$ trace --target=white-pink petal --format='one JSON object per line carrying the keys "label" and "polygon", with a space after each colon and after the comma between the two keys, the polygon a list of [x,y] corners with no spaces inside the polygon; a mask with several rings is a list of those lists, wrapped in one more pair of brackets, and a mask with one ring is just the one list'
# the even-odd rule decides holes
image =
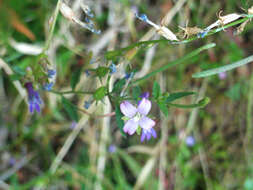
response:
{"label": "white-pink petal", "polygon": [[151,100],[150,102],[147,98],[143,98],[139,104],[137,110],[138,108],[138,112],[144,115],[147,115],[149,112],[151,108]]}
{"label": "white-pink petal", "polygon": [[153,120],[149,118],[144,116],[145,117],[142,117],[139,121],[139,125],[140,125],[142,129],[149,130],[153,127],[155,126],[155,121],[153,121]]}
{"label": "white-pink petal", "polygon": [[133,135],[137,129],[138,125],[139,124],[132,119],[131,119],[127,121],[124,126],[123,129],[124,132],[130,134],[128,135]]}
{"label": "white-pink petal", "polygon": [[126,101],[123,101],[120,105],[120,109],[123,114],[128,117],[131,118],[134,116],[135,116],[136,112],[137,112],[137,108],[133,106],[130,102]]}

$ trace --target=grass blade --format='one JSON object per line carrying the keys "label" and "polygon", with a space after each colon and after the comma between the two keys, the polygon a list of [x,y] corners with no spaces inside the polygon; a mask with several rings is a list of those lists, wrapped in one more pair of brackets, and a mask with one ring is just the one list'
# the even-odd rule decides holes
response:
{"label": "grass blade", "polygon": [[250,56],[246,58],[231,64],[230,64],[216,68],[208,70],[193,74],[192,77],[195,78],[199,78],[211,76],[217,74],[231,70],[244,65],[249,63],[253,61],[253,55]]}
{"label": "grass blade", "polygon": [[168,69],[169,68],[184,62],[195,56],[199,54],[203,51],[216,46],[216,44],[215,43],[212,43],[205,45],[195,50],[183,57],[169,63],[157,69],[150,73],[149,73],[143,77],[138,79],[133,82],[134,83],[136,83],[151,77],[155,75],[160,72],[162,72]]}

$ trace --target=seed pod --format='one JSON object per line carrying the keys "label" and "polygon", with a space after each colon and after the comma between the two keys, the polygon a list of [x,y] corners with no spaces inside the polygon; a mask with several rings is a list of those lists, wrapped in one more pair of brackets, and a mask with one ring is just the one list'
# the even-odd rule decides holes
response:
{"label": "seed pod", "polygon": [[218,16],[220,23],[220,25],[225,25],[234,21],[242,17],[242,15],[240,14],[234,13],[223,16],[221,16],[222,11],[220,11]]}
{"label": "seed pod", "polygon": [[186,25],[186,28],[184,28],[180,26],[178,27],[184,31],[184,35],[183,38],[186,38],[184,37],[188,38],[193,35],[199,34],[199,33],[203,32],[203,30],[195,26],[196,27],[187,27]]}
{"label": "seed pod", "polygon": [[248,14],[253,14],[253,5],[252,7],[248,9]]}
{"label": "seed pod", "polygon": [[233,34],[237,35],[243,32],[245,27],[249,21],[250,20],[247,20],[244,22],[238,27],[237,28],[236,32]]}
{"label": "seed pod", "polygon": [[67,18],[67,19],[72,21],[75,15],[74,14],[74,13],[70,7],[66,4],[62,2],[60,4],[60,11],[65,18]]}
{"label": "seed pod", "polygon": [[166,27],[165,26],[161,26],[157,29],[157,33],[161,35],[167,39],[170,40],[175,41],[179,41],[175,34]]}

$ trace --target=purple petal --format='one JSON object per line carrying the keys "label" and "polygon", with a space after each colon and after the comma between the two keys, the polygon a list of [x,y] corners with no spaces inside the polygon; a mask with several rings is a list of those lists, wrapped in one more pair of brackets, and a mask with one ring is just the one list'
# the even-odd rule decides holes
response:
{"label": "purple petal", "polygon": [[151,131],[147,132],[146,136],[148,141],[151,139],[151,132],[149,132]]}
{"label": "purple petal", "polygon": [[131,119],[127,121],[124,126],[123,130],[124,132],[130,134],[128,135],[133,135],[137,129],[138,125],[139,124],[132,119]]}
{"label": "purple petal", "polygon": [[151,108],[151,101],[147,100],[149,99],[143,98],[139,104],[137,110],[138,108],[138,112],[144,115],[147,115],[149,112]]}
{"label": "purple petal", "polygon": [[34,108],[32,103],[29,103],[29,109],[30,113],[33,113],[34,112]]}
{"label": "purple petal", "polygon": [[151,132],[153,137],[156,138],[157,136],[156,131],[152,128],[151,127]]}
{"label": "purple petal", "polygon": [[140,125],[142,129],[149,130],[155,125],[155,121],[153,121],[153,120],[149,118],[144,116],[145,117],[142,117],[139,121],[139,125]]}
{"label": "purple petal", "polygon": [[142,132],[141,137],[141,142],[143,142],[144,141],[146,136],[145,132]]}
{"label": "purple petal", "polygon": [[131,118],[135,115],[137,111],[136,107],[134,107],[131,103],[127,101],[123,101],[120,105],[120,109],[123,114],[128,117]]}
{"label": "purple petal", "polygon": [[38,113],[40,113],[40,105],[37,103],[35,103],[35,108]]}
{"label": "purple petal", "polygon": [[142,93],[140,97],[143,98],[144,98],[148,99],[149,97],[149,92],[146,92]]}

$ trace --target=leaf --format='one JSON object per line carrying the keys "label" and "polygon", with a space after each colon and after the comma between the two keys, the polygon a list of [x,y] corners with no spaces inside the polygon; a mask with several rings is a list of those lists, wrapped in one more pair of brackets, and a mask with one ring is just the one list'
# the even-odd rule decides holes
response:
{"label": "leaf", "polygon": [[63,107],[66,111],[71,119],[77,122],[78,120],[78,116],[76,107],[68,100],[62,96],[62,103]]}
{"label": "leaf", "polygon": [[211,76],[217,74],[231,70],[236,68],[247,64],[253,61],[253,55],[250,56],[246,58],[241,60],[234,63],[223,66],[213,69],[208,70],[193,74],[192,77],[195,78],[199,78]]}
{"label": "leaf", "polygon": [[206,97],[205,98],[201,100],[196,104],[191,104],[187,105],[177,104],[168,103],[169,106],[173,106],[174,107],[187,109],[192,108],[202,108],[206,106],[210,101],[210,98]]}
{"label": "leaf", "polygon": [[98,67],[96,70],[96,75],[100,78],[105,77],[103,76],[107,76],[105,75],[111,70],[109,68],[105,67]]}
{"label": "leaf", "polygon": [[19,74],[14,74],[10,75],[11,82],[12,81],[14,81],[19,80],[23,78],[23,76]]}
{"label": "leaf", "polygon": [[139,86],[135,86],[132,90],[132,95],[134,99],[138,101],[139,98],[141,94],[141,90]]}
{"label": "leaf", "polygon": [[227,91],[226,91],[225,95],[232,99],[234,101],[239,101],[241,96],[242,91],[242,87],[241,87],[240,83],[238,83],[233,86]]}
{"label": "leaf", "polygon": [[160,109],[167,118],[168,115],[168,107],[165,102],[166,101],[160,101],[162,102],[158,102],[158,105]]}
{"label": "leaf", "polygon": [[136,178],[140,173],[142,168],[141,167],[138,162],[134,159],[133,158],[131,155],[126,152],[121,150],[122,149],[118,149],[117,152],[121,158],[125,161],[126,164],[129,169],[134,175]]}
{"label": "leaf", "polygon": [[72,75],[71,80],[71,87],[73,91],[80,80],[81,70],[81,69],[77,69]]}
{"label": "leaf", "polygon": [[152,94],[152,95],[154,99],[158,99],[160,97],[161,93],[160,89],[160,85],[155,81],[153,85]]}
{"label": "leaf", "polygon": [[107,92],[107,88],[103,86],[99,88],[98,88],[93,95],[93,98],[97,101],[102,100],[105,96]]}
{"label": "leaf", "polygon": [[187,96],[192,95],[197,93],[194,92],[179,92],[175,93],[171,93],[166,99],[166,103],[168,103],[181,98]]}
{"label": "leaf", "polygon": [[188,54],[183,57],[169,63],[155,70],[150,73],[149,73],[143,77],[136,80],[132,83],[134,84],[141,81],[151,77],[155,75],[160,72],[162,72],[170,68],[171,67],[175,66],[181,63],[187,63],[188,60],[192,59],[192,57],[196,56],[202,52],[203,51],[211,48],[216,46],[216,44],[215,43],[211,43],[206,45],[205,45],[195,50]]}
{"label": "leaf", "polygon": [[126,137],[126,135],[123,130],[124,125],[124,121],[122,119],[123,115],[120,110],[119,106],[117,106],[115,110],[116,118],[117,127],[118,127],[122,135],[122,136]]}
{"label": "leaf", "polygon": [[114,93],[120,93],[122,89],[126,82],[126,79],[124,78],[122,79],[121,79],[115,83],[114,87],[112,91]]}
{"label": "leaf", "polygon": [[163,40],[157,40],[143,41],[135,43],[132,44],[124,48],[112,51],[110,51],[106,52],[105,56],[107,60],[112,60],[116,58],[117,57],[121,56],[127,52],[128,51],[132,50],[133,48],[140,47],[145,47],[152,44],[160,43],[169,42],[169,40],[161,39]]}

